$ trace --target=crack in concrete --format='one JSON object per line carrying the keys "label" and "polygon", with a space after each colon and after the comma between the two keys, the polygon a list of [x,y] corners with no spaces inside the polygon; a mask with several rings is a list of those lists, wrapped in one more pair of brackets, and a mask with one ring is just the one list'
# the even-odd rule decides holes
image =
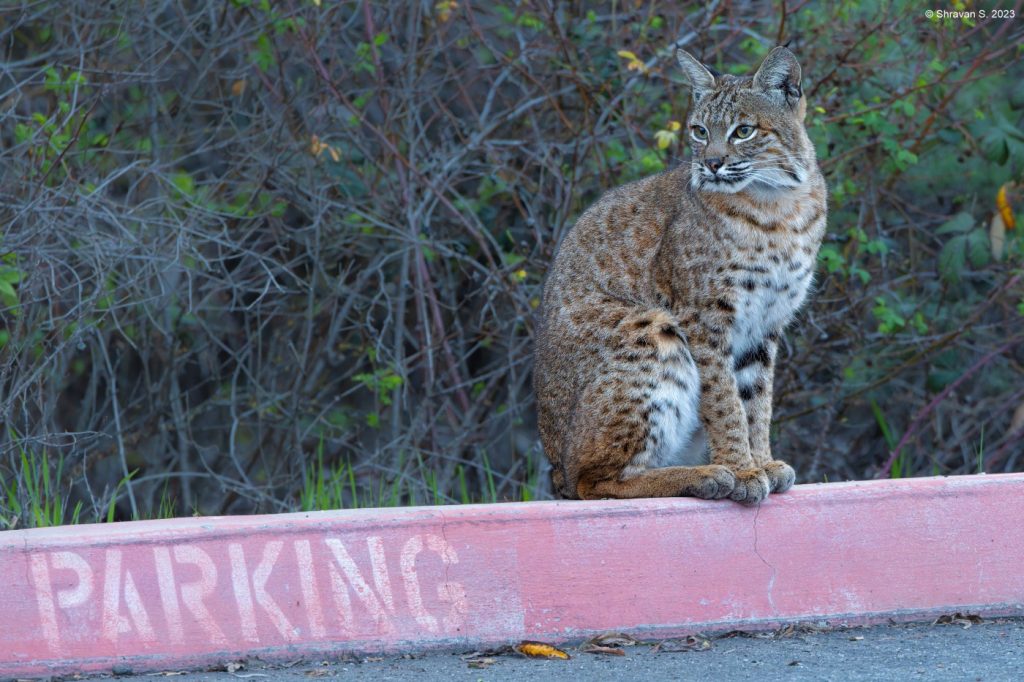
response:
{"label": "crack in concrete", "polygon": [[777,575],[777,571],[776,567],[766,560],[764,556],[760,553],[758,546],[758,534],[757,523],[761,507],[760,501],[756,506],[755,515],[753,521],[753,530],[754,538],[753,551],[763,564],[769,568],[771,572],[767,588],[767,596],[769,605],[773,615],[777,614],[777,609],[774,603],[773,596],[773,590]]}
{"label": "crack in concrete", "polygon": [[[454,549],[447,540],[446,532],[447,520],[443,511],[439,509],[437,512],[441,522],[440,527],[440,532],[446,548],[451,550],[452,553],[456,553]],[[444,575],[445,579],[444,583],[446,592],[450,593],[450,577],[449,572],[450,566],[446,556],[442,556],[442,563],[444,567]]]}

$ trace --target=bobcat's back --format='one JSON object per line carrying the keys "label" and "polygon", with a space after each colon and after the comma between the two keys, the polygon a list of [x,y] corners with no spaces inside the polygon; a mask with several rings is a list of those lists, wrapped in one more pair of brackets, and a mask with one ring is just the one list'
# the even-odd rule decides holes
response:
{"label": "bobcat's back", "polygon": [[537,332],[537,365],[534,376],[539,408],[539,427],[544,440],[559,444],[575,408],[580,389],[610,374],[604,381],[618,381],[612,371],[622,324],[631,307],[655,305],[654,261],[662,244],[666,227],[688,208],[694,208],[687,196],[688,168],[679,168],[611,190],[584,212],[562,242],[547,276]]}

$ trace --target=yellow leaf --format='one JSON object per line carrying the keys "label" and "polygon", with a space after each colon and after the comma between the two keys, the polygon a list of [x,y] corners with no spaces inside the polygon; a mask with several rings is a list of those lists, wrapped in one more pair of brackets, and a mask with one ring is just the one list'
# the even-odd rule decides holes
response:
{"label": "yellow leaf", "polygon": [[617,52],[618,56],[628,60],[627,66],[627,70],[634,71],[634,70],[643,73],[647,72],[647,68],[643,62],[632,52],[627,50],[622,50]]}
{"label": "yellow leaf", "polygon": [[319,157],[326,151],[334,162],[340,162],[341,156],[337,149],[324,142],[316,134],[312,134],[309,150],[314,157]]}
{"label": "yellow leaf", "polygon": [[320,141],[319,137],[315,134],[312,134],[311,141],[309,150],[311,154],[315,156],[319,156],[323,151],[326,145]]}
{"label": "yellow leaf", "polygon": [[317,7],[320,7],[321,5],[321,0],[312,0],[313,4]]}
{"label": "yellow leaf", "polygon": [[680,121],[671,120],[667,127],[668,130],[674,132],[679,131],[682,127]]}
{"label": "yellow leaf", "polygon": [[459,7],[455,0],[445,0],[441,2],[438,2],[435,6],[435,10],[438,16],[439,20],[443,23],[447,22],[451,17],[453,11]]}
{"label": "yellow leaf", "polygon": [[1005,183],[1000,188],[997,194],[996,201],[997,207],[1001,216],[1006,229],[1011,230],[1015,228],[1015,219],[1007,197],[1007,187],[1009,183]]}
{"label": "yellow leaf", "polygon": [[534,641],[524,641],[515,647],[516,651],[526,656],[538,658],[553,658],[565,660],[571,659],[567,653],[548,644]]}
{"label": "yellow leaf", "polygon": [[667,130],[660,130],[655,132],[655,136],[657,147],[660,149],[666,149],[678,139],[678,134]]}

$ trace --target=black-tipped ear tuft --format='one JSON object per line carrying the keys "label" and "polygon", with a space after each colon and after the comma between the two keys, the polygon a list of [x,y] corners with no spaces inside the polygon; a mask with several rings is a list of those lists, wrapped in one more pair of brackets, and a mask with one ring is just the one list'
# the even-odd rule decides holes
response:
{"label": "black-tipped ear tuft", "polygon": [[715,76],[701,62],[681,48],[676,51],[677,61],[690,83],[694,101],[698,101],[706,94],[715,88],[716,84]]}
{"label": "black-tipped ear tuft", "polygon": [[760,89],[770,96],[778,99],[791,107],[795,107],[802,97],[801,78],[801,68],[795,56],[791,51],[784,47],[775,47],[766,57],[753,78],[754,87]]}

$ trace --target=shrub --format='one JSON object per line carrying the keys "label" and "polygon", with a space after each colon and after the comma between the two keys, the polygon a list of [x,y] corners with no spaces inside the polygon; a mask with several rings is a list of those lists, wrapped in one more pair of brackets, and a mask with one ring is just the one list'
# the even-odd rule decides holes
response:
{"label": "shrub", "polygon": [[833,197],[817,295],[783,345],[776,388],[775,450],[809,480],[1013,470],[1021,467],[1023,290],[1019,229],[989,236],[999,188],[1013,205],[1024,160],[1022,68],[1010,21],[929,19],[912,2],[811,3],[780,11],[760,2],[718,3],[379,2],[234,0],[120,3],[117,11],[87,0],[20,0],[0,13],[0,416],[7,427],[0,440],[0,524],[32,524],[28,466],[52,468],[64,521],[78,508],[83,520],[191,513],[275,512],[311,506],[539,498],[549,494],[534,424],[530,378],[533,314],[546,268],[562,235],[603,190],[681,162],[685,153],[677,131],[688,101],[669,46],[683,45],[721,70],[748,72],[775,43],[787,43],[800,55],[812,109],[807,117]]}

